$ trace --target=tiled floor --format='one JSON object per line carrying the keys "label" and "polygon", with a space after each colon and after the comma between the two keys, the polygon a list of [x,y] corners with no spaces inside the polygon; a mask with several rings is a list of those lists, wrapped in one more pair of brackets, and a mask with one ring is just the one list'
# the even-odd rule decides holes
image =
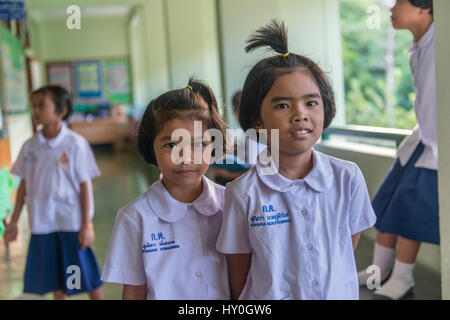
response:
{"label": "tiled floor", "polygon": [[[94,181],[94,188],[96,215],[94,219],[96,236],[96,241],[93,247],[98,259],[99,265],[103,266],[116,211],[132,200],[147,189],[149,185],[159,177],[159,172],[145,163],[133,153],[114,153],[108,148],[95,148],[95,153],[102,175]],[[26,213],[24,212],[20,220],[21,227],[18,241],[11,244],[9,250],[5,248],[4,243],[0,240],[0,299],[52,299],[51,294],[44,296],[25,295],[22,293],[23,287],[23,275],[29,238]],[[415,272],[416,288],[413,295],[408,299],[440,299],[440,276],[418,265]],[[365,267],[370,263],[373,246],[373,242],[362,237],[356,253],[358,269]],[[105,299],[121,299],[121,285],[105,283],[104,288]],[[361,289],[360,295],[363,300],[372,299],[372,293],[367,289]],[[87,294],[77,296],[71,299],[88,299]]]}

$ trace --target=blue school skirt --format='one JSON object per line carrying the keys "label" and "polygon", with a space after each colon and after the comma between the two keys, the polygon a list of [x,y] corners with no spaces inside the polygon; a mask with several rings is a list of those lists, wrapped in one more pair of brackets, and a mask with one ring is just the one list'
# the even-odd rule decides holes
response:
{"label": "blue school skirt", "polygon": [[381,232],[395,234],[407,239],[436,244],[440,244],[439,225],[438,186],[437,171],[423,168],[413,167],[424,150],[424,146],[421,142],[404,168],[397,158],[388,175],[378,191],[373,201],[372,205],[377,217],[376,229]]}
{"label": "blue school skirt", "polygon": [[24,292],[42,295],[47,293],[61,290],[68,296],[80,293],[89,292],[101,286],[100,272],[95,255],[91,247],[81,250],[78,238],[78,232],[57,232],[43,235],[32,234],[30,241],[24,278]]}

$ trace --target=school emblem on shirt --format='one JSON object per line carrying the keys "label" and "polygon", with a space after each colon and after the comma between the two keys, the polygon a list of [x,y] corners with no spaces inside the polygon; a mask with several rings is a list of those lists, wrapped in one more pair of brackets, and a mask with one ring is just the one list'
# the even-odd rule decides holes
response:
{"label": "school emblem on shirt", "polygon": [[277,212],[277,211],[272,204],[268,204],[261,207],[262,215],[255,215],[250,218],[251,224],[249,225],[253,228],[258,227],[274,227],[272,226],[288,223],[290,223],[290,218],[288,213],[284,210],[281,212]]}
{"label": "school emblem on shirt", "polygon": [[58,163],[59,167],[67,167],[69,162],[69,158],[67,156],[65,152],[64,151],[58,160]]}
{"label": "school emblem on shirt", "polygon": [[152,253],[168,251],[180,248],[180,245],[176,243],[175,238],[176,237],[166,237],[162,232],[158,232],[156,233],[151,233],[149,237],[146,238],[150,241],[148,241],[143,244],[142,249],[142,253]]}

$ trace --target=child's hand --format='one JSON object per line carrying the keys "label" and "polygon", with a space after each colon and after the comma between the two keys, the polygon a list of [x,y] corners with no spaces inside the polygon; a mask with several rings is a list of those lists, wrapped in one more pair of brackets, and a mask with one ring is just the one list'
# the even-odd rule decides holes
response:
{"label": "child's hand", "polygon": [[83,224],[79,233],[79,241],[81,246],[81,250],[85,249],[91,245],[95,240],[95,236],[94,229],[92,223],[87,223]]}
{"label": "child's hand", "polygon": [[12,241],[16,240],[18,233],[18,227],[16,222],[11,222],[8,224],[6,224],[6,226],[3,238],[4,238],[5,243],[7,244]]}

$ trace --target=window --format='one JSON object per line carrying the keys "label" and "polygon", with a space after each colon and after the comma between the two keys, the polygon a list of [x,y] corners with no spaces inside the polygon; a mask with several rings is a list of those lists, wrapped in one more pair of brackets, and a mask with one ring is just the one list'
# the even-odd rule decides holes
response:
{"label": "window", "polygon": [[414,89],[412,76],[409,64],[409,55],[408,51],[412,42],[412,36],[408,30],[393,30],[390,19],[390,9],[396,1],[388,0],[340,0],[340,7],[345,87],[346,117],[346,124],[405,129],[412,129],[416,123],[416,118],[414,112]]}

